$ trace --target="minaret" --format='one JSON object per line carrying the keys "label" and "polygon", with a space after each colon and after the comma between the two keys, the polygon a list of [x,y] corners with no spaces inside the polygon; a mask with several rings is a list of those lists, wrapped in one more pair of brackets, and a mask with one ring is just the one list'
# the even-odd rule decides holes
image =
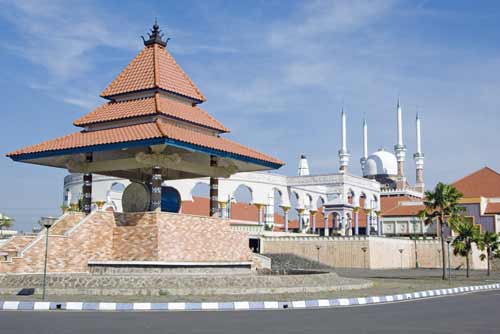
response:
{"label": "minaret", "polygon": [[367,123],[366,118],[364,118],[363,123],[363,155],[361,159],[360,159],[362,174],[364,174],[364,170],[365,166],[368,156],[368,134]]}
{"label": "minaret", "polygon": [[423,176],[424,158],[424,154],[422,153],[421,140],[421,127],[420,118],[417,112],[416,119],[416,136],[417,148],[416,152],[413,156],[415,161],[416,169],[416,185],[415,185],[417,189],[423,192],[424,190],[424,180]]}
{"label": "minaret", "polygon": [[349,157],[350,155],[347,149],[347,143],[346,136],[347,138],[346,129],[346,114],[342,108],[341,118],[341,122],[342,126],[341,131],[341,137],[342,143],[341,148],[338,153],[339,157],[339,171],[342,173],[347,173],[347,170],[349,161]]}
{"label": "minaret", "polygon": [[406,147],[403,142],[403,130],[402,111],[398,97],[397,110],[397,143],[394,148],[395,150],[395,154],[397,159],[398,171],[398,178],[404,178],[404,165],[406,153]]}
{"label": "minaret", "polygon": [[299,163],[298,172],[298,176],[308,176],[309,174],[309,170],[308,163],[307,159],[305,155],[301,155]]}

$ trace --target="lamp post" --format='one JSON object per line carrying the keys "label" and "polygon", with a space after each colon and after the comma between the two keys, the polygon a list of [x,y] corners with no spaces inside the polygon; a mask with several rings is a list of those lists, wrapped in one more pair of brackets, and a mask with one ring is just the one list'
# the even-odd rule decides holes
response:
{"label": "lamp post", "polygon": [[54,223],[56,219],[57,218],[49,217],[42,217],[41,220],[41,224],[46,228],[46,232],[45,253],[44,264],[43,281],[43,285],[42,300],[45,300],[46,292],[46,281],[47,269],[48,249],[49,233],[49,229]]}
{"label": "lamp post", "polygon": [[448,267],[448,280],[450,286],[451,284],[451,269],[450,252],[450,246],[452,239],[453,238],[449,237],[446,239],[447,245],[447,249]]}
{"label": "lamp post", "polygon": [[415,257],[415,269],[419,269],[418,258],[417,241],[416,225],[416,221],[414,219],[413,224],[414,239]]}
{"label": "lamp post", "polygon": [[321,247],[320,245],[316,245],[317,253],[317,260],[319,266],[320,263],[320,251]]}
{"label": "lamp post", "polygon": [[404,249],[398,249],[398,250],[400,253],[401,270],[403,270],[403,253]]}

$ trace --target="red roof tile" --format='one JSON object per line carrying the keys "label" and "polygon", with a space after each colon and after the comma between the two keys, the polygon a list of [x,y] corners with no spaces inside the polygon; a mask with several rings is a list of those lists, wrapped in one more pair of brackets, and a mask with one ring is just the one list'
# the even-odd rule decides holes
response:
{"label": "red roof tile", "polygon": [[412,197],[406,196],[382,196],[381,199],[381,215],[386,217],[395,216],[415,216],[424,209],[424,205],[415,205],[409,203],[406,205],[402,203],[407,202],[420,202],[421,200]]}
{"label": "red roof tile", "polygon": [[500,213],[500,203],[496,202],[494,203],[488,203],[485,212],[487,214],[493,214]]}
{"label": "red roof tile", "polygon": [[74,122],[75,126],[82,126],[109,121],[149,115],[160,114],[210,128],[222,132],[229,132],[229,130],[205,111],[196,106],[191,106],[181,102],[164,97],[157,93],[154,97],[143,98],[118,102],[110,102],[99,107]]}
{"label": "red roof tile", "polygon": [[481,169],[471,174],[470,174],[459,180],[454,182],[453,185],[466,197],[500,197],[500,174],[494,170],[488,167],[485,167]]}
{"label": "red roof tile", "polygon": [[157,120],[156,122],[146,123],[115,128],[92,131],[82,131],[48,141],[9,153],[7,156],[14,156],[24,154],[88,147],[105,144],[120,143],[146,139],[163,138],[167,138],[194,145],[233,154],[238,156],[251,158],[275,164],[283,165],[284,163],[279,160],[224,138],[209,135],[189,129],[183,128]]}
{"label": "red roof tile", "polygon": [[158,44],[145,47],[132,61],[108,86],[101,94],[102,97],[109,98],[121,94],[157,88],[196,100],[202,102],[206,100],[203,95],[180,67],[166,49]]}

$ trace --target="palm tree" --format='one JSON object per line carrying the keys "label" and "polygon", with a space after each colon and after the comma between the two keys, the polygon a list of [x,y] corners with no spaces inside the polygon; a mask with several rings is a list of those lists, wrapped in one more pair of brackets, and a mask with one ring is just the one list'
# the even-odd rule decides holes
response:
{"label": "palm tree", "polygon": [[500,239],[498,234],[494,232],[486,231],[485,233],[481,234],[478,240],[478,246],[480,250],[486,250],[486,254],[481,254],[480,257],[481,260],[487,259],[487,276],[490,276],[490,269],[491,267],[490,262],[493,257],[500,258]]}
{"label": "palm tree", "polygon": [[454,255],[458,255],[466,257],[466,276],[469,277],[470,275],[470,254],[472,250],[472,244],[478,241],[480,235],[480,231],[479,226],[469,222],[465,221],[460,221],[453,226],[454,230],[457,234],[452,244],[454,249],[453,250]]}
{"label": "palm tree", "polygon": [[464,209],[458,205],[458,201],[463,196],[453,185],[444,184],[440,182],[436,186],[434,190],[425,192],[425,198],[424,202],[425,208],[422,214],[425,218],[425,223],[430,225],[433,221],[437,221],[440,233],[441,245],[442,267],[442,279],[446,281],[446,259],[444,231],[444,225],[450,227],[453,221],[457,220],[461,213]]}
{"label": "palm tree", "polygon": [[3,229],[6,228],[10,228],[12,224],[13,220],[12,218],[8,218],[8,217],[2,214],[0,214],[1,218],[0,219],[0,237],[3,238]]}

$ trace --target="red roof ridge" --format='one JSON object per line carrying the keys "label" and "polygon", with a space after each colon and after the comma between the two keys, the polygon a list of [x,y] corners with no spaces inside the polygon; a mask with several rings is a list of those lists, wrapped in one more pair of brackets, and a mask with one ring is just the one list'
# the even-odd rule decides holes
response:
{"label": "red roof ridge", "polygon": [[175,59],[170,54],[166,49],[162,47],[163,51],[165,51],[165,53],[178,68],[181,72],[181,73],[192,87],[201,97],[202,98],[202,102],[206,101],[206,99],[204,95],[202,93],[187,75],[180,67]]}
{"label": "red roof ridge", "polygon": [[493,169],[487,166],[484,167],[479,169],[472,172],[453,182],[452,185],[454,185],[470,177],[483,171],[489,171],[494,173],[498,176],[500,177],[500,173],[499,173]]}

